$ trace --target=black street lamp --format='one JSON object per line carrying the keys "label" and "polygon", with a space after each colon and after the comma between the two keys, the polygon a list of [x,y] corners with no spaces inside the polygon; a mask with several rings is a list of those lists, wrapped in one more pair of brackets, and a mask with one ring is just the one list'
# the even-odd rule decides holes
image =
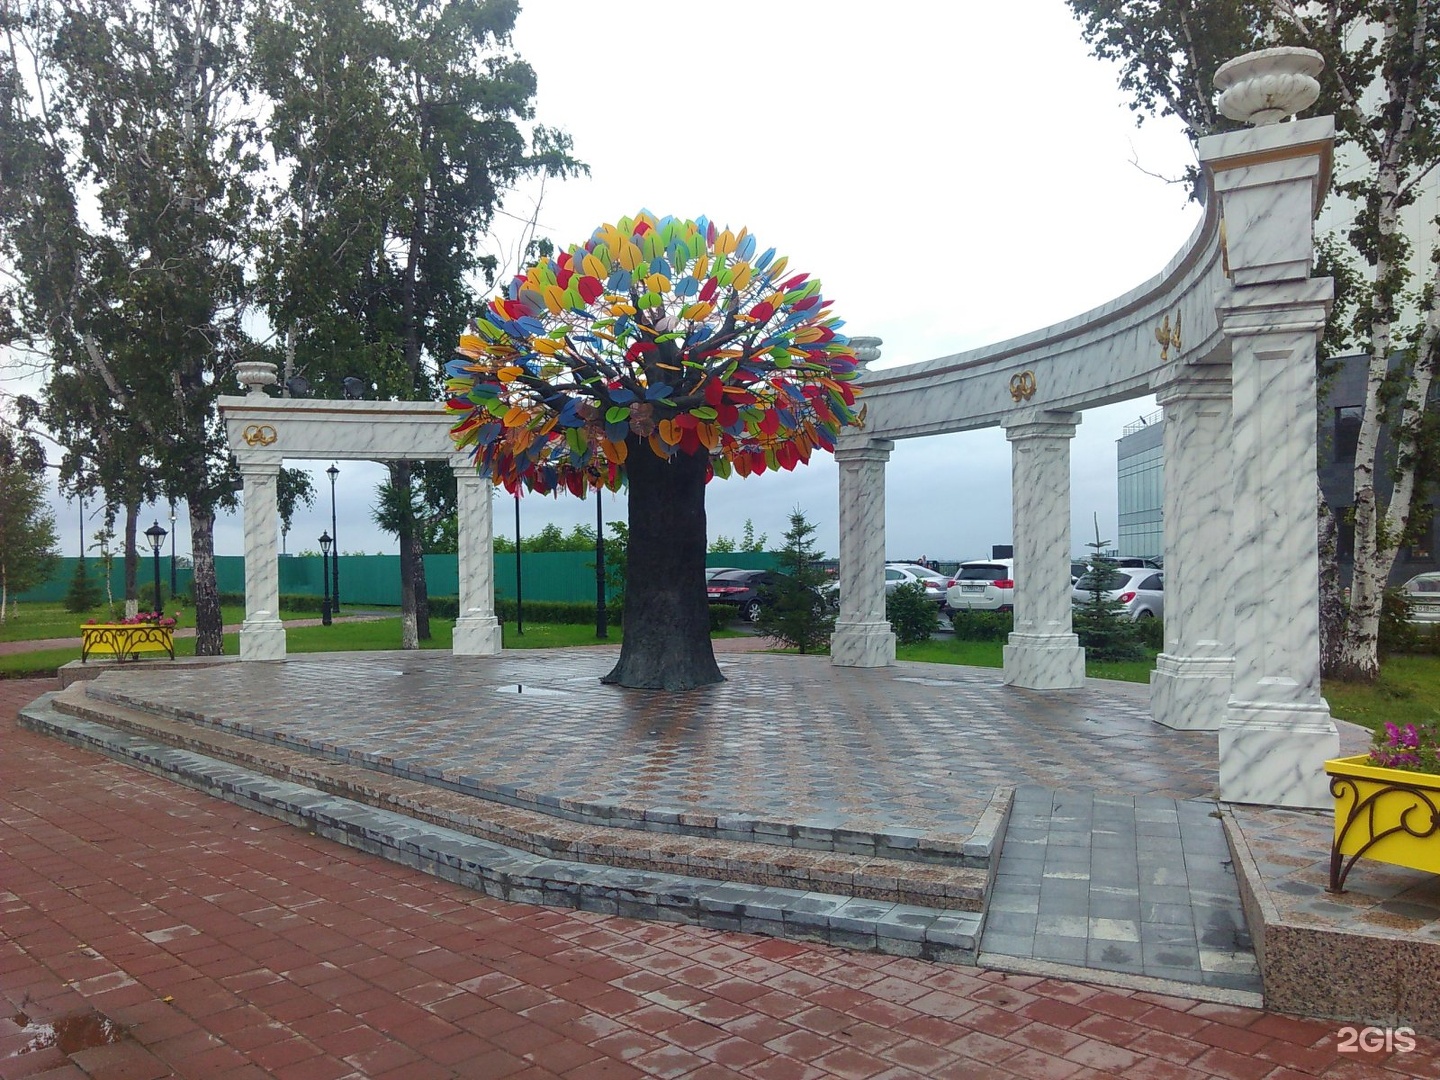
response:
{"label": "black street lamp", "polygon": [[516,542],[515,547],[517,619],[517,635],[523,636],[523,600],[522,577],[521,536],[520,500],[520,490],[515,491],[515,520]]}
{"label": "black street lamp", "polygon": [[596,509],[596,637],[600,639],[608,639],[604,553],[603,528],[603,514],[600,490],[598,486],[595,490]]}
{"label": "black street lamp", "polygon": [[325,471],[330,478],[332,501],[332,522],[331,535],[335,545],[335,554],[331,565],[332,585],[332,610],[338,614],[340,607],[340,588],[338,566],[339,549],[338,544],[338,530],[336,520],[336,480],[339,474],[338,467],[334,463]]}
{"label": "black street lamp", "polygon": [[319,541],[322,554],[322,588],[323,592],[322,613],[322,625],[328,626],[332,624],[332,614],[330,588],[329,563],[332,541],[331,535],[322,532]]}
{"label": "black street lamp", "polygon": [[177,519],[175,505],[173,499],[170,503],[170,520],[171,526],[170,537],[171,541],[170,564],[170,587],[172,600],[178,591],[177,584],[176,554],[175,549],[176,539],[176,531],[175,527]]}
{"label": "black street lamp", "polygon": [[159,613],[163,610],[161,595],[159,556],[164,540],[168,533],[156,520],[149,529],[144,531],[152,549],[154,578],[154,612]]}

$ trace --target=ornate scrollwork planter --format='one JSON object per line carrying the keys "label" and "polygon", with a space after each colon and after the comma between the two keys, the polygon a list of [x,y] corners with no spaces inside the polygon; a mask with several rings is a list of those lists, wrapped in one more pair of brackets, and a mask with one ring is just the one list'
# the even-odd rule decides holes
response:
{"label": "ornate scrollwork planter", "polygon": [[1335,836],[1331,852],[1330,892],[1343,892],[1345,880],[1357,859],[1362,857],[1432,873],[1440,873],[1440,775],[1373,766],[1366,755],[1328,760],[1325,766],[1335,804]]}
{"label": "ornate scrollwork planter", "polygon": [[82,664],[93,654],[111,654],[119,661],[136,660],[141,653],[165,653],[174,660],[173,628],[149,624],[134,624],[112,623],[108,624],[89,624],[82,626]]}

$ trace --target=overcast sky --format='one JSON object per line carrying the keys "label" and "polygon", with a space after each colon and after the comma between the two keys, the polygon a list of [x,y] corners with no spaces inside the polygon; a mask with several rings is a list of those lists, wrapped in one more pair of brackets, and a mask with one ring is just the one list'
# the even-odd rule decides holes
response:
{"label": "overcast sky", "polygon": [[[505,212],[523,219],[538,210],[539,231],[563,246],[585,240],[596,225],[642,209],[747,228],[790,259],[792,267],[819,277],[849,333],[883,338],[881,367],[922,361],[1026,333],[1097,306],[1155,275],[1186,240],[1200,216],[1176,178],[1194,158],[1178,124],[1149,121],[1140,129],[1117,88],[1117,69],[1092,58],[1062,0],[919,0],[882,7],[845,0],[729,0],[722,5],[623,0],[525,0],[514,42],[539,76],[537,120],[568,131],[591,176],[514,193]],[[900,442],[886,473],[888,556],[970,559],[1011,540],[1009,448],[998,429]],[[747,518],[775,544],[796,506],[817,526],[819,547],[837,553],[837,481],[833,458],[822,454],[796,472],[712,482],[707,501],[710,536],[739,536]],[[1122,426],[1157,408],[1151,397],[1085,412],[1072,449],[1072,544],[1077,553],[1093,534],[1093,513],[1106,539],[1116,536],[1116,443]],[[337,486],[340,547],[347,552],[394,552],[396,543],[369,522],[380,466],[343,461]],[[594,521],[594,503],[526,495],[521,512],[523,532]],[[312,549],[331,520],[327,462],[316,462],[317,505],[297,515],[288,550]],[[56,498],[63,554],[77,553],[78,511]],[[216,553],[243,553],[239,514],[216,524]],[[506,216],[489,244],[513,270],[518,225]],[[514,532],[513,503],[496,499],[496,529]],[[605,519],[624,516],[624,496],[604,496]],[[188,550],[188,526],[181,506],[179,552]]]}

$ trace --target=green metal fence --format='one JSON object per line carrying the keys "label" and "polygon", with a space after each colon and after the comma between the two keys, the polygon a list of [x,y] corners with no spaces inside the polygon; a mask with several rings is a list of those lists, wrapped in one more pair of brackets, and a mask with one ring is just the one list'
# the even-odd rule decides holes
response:
{"label": "green metal fence", "polygon": [[[592,552],[524,552],[519,567],[524,599],[537,601],[590,602],[595,599],[595,560]],[[339,556],[340,596],[343,605],[392,607],[400,604],[399,555],[353,556]],[[321,596],[324,588],[321,556],[279,556],[279,589],[282,594]],[[425,555],[428,594],[438,596],[458,596],[458,560],[456,555]],[[77,557],[60,558],[48,582],[17,597],[18,602],[62,602],[71,584]],[[223,593],[244,593],[244,557],[218,555],[215,560],[218,589]],[[777,564],[774,553],[708,554],[707,565],[766,570]],[[494,555],[494,579],[497,598],[515,598],[516,556],[512,553]],[[153,568],[149,559],[143,559],[137,577],[141,606],[147,606],[153,585]],[[117,558],[112,571],[112,591],[117,598],[124,596],[123,564]],[[188,567],[175,568],[179,593],[189,595],[193,571]],[[160,568],[163,596],[170,596],[169,557],[161,557]],[[98,582],[103,595],[102,567],[97,559],[85,560],[92,582]]]}

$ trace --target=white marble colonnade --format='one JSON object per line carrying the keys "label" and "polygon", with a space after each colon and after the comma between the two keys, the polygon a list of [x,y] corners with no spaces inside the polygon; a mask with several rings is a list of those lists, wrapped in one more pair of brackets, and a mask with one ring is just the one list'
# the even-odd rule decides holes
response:
{"label": "white marble colonnade", "polygon": [[279,617],[277,479],[283,460],[436,460],[448,463],[456,475],[459,542],[459,612],[451,648],[458,655],[495,655],[501,651],[501,629],[494,607],[491,483],[478,475],[467,454],[455,452],[449,433],[453,421],[440,402],[341,401],[269,397],[265,388],[278,380],[273,363],[249,362],[237,366],[237,378],[249,391],[245,397],[222,397],[219,403],[230,447],[236,455],[242,477],[245,537],[246,617],[239,634],[241,660],[282,660],[286,654],[284,626]]}
{"label": "white marble colonnade", "polygon": [[1166,642],[1151,686],[1152,717],[1170,727],[1218,731],[1220,796],[1227,801],[1302,807],[1329,806],[1322,761],[1338,754],[1338,740],[1319,682],[1316,498],[1315,348],[1331,301],[1331,282],[1312,279],[1314,215],[1328,186],[1335,127],[1330,117],[1275,122],[1309,107],[1318,93],[1321,57],[1311,50],[1278,47],[1236,59],[1216,73],[1224,113],[1253,126],[1200,140],[1200,156],[1211,188],[1204,219],[1187,245],[1155,278],[1079,317],[1008,341],[866,375],[866,430],[840,438],[841,576],[854,594],[843,608],[832,663],[871,666],[894,661],[883,621],[883,465],[894,440],[1003,425],[1012,444],[1016,628],[1006,648],[1005,682],[1039,689],[1081,686],[1084,656],[1071,642],[1068,561],[1069,434],[1062,429],[1087,407],[1155,392],[1165,410]]}

